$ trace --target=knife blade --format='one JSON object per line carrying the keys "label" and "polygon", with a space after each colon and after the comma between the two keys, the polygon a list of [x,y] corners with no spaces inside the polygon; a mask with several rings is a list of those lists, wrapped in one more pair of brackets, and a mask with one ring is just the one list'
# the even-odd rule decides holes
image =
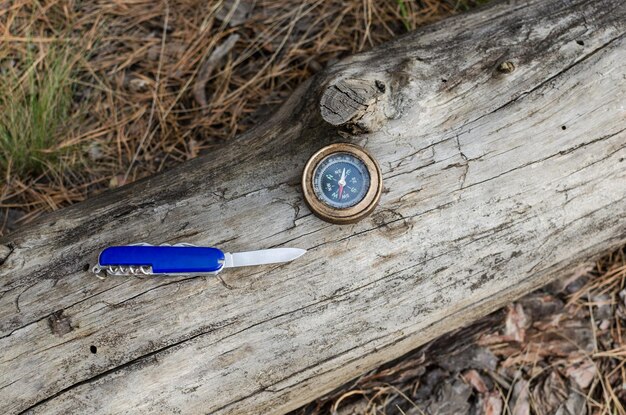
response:
{"label": "knife blade", "polygon": [[225,257],[224,268],[262,265],[276,263],[289,262],[296,259],[304,254],[307,250],[296,248],[275,248],[269,249],[243,252],[237,253],[225,253]]}

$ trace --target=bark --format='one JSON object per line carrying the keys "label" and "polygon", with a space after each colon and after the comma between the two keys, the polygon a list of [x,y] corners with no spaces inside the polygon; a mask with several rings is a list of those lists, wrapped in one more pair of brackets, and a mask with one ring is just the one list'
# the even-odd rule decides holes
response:
{"label": "bark", "polygon": [[[626,242],[626,153],[626,5],[620,0],[582,1],[538,0],[504,2],[435,24],[330,67],[303,85],[270,120],[212,153],[171,170],[54,213],[2,240],[0,275],[0,408],[2,413],[281,413],[293,409],[366,371],[411,350],[433,338],[468,323],[567,272],[573,266]],[[134,242],[206,244],[233,251],[289,246],[309,249],[304,257],[285,265],[227,270],[218,277],[110,278],[101,282],[87,272],[104,246]],[[385,189],[380,204],[370,217],[352,226],[325,224],[309,212],[302,199],[299,176],[308,157],[324,145],[339,140],[363,145],[380,161]]]}

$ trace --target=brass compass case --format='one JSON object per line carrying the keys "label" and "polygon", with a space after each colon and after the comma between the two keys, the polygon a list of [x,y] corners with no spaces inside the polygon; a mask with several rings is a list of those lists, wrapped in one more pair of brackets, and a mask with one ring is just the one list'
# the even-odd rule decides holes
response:
{"label": "brass compass case", "polygon": [[[345,143],[336,143],[323,148],[316,152],[305,165],[302,177],[302,187],[305,201],[314,214],[325,221],[337,224],[350,224],[360,220],[372,212],[378,203],[382,190],[382,179],[380,167],[374,158],[364,149],[356,145]],[[370,180],[369,187],[363,199],[354,205],[346,208],[340,208],[332,207],[320,200],[314,191],[314,176],[317,168],[324,159],[335,154],[347,154],[357,158],[363,163],[369,175]]]}

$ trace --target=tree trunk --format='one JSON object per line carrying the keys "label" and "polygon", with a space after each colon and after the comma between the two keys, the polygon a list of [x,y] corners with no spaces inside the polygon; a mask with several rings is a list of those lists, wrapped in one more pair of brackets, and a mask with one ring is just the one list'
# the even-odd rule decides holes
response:
{"label": "tree trunk", "polygon": [[[626,37],[626,4],[619,0],[581,1],[537,0],[502,2],[485,9],[451,18],[334,65],[304,84],[269,121],[209,154],[168,171],[55,213],[3,239],[0,297],[0,413],[209,413],[214,414],[283,413],[329,391],[352,378],[491,311],[569,271],[577,264],[626,242]],[[215,277],[95,278],[87,272],[104,246],[136,242],[204,244],[234,251],[290,246],[309,249],[301,259],[284,265],[230,269]],[[371,216],[354,225],[330,225],[312,215],[303,202],[299,181],[306,159],[325,144],[344,140],[365,146],[380,162],[385,186],[380,204]]]}

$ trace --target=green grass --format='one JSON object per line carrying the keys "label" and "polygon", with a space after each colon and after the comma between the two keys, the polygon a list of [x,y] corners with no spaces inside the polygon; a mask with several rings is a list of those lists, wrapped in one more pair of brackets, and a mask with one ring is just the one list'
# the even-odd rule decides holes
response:
{"label": "green grass", "polygon": [[74,64],[69,49],[50,46],[45,55],[34,57],[32,52],[27,53],[23,62],[19,62],[14,66],[0,70],[0,167],[4,177],[14,176],[18,177],[41,174],[49,167],[53,167],[64,150],[59,147],[61,134],[67,129],[70,116],[70,108],[72,101],[72,71]]}
{"label": "green grass", "polygon": [[457,0],[456,7],[455,5],[455,10],[463,11],[467,11],[478,6],[484,5],[485,4],[489,2],[491,0]]}
{"label": "green grass", "polygon": [[409,12],[406,5],[404,0],[396,0],[402,20],[406,30],[408,31],[412,29],[413,29],[409,17]]}

